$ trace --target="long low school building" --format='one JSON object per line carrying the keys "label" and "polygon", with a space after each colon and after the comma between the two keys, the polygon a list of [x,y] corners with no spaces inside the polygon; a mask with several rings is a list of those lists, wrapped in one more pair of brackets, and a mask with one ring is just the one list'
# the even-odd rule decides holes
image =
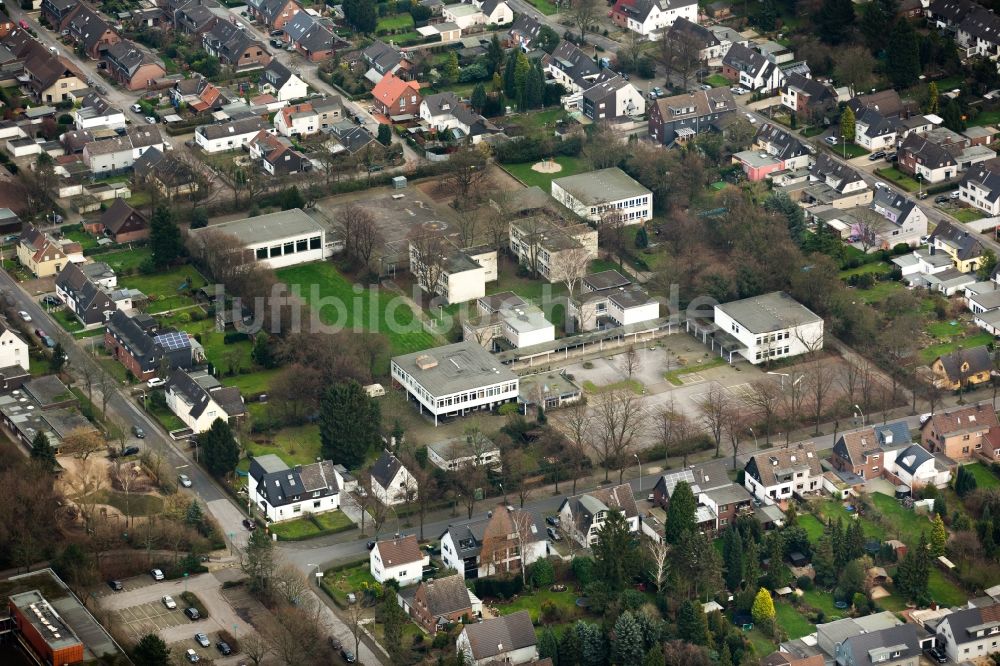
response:
{"label": "long low school building", "polygon": [[299,208],[254,217],[217,224],[190,232],[195,239],[204,234],[221,232],[232,236],[239,240],[248,252],[248,258],[263,263],[271,268],[279,268],[322,260],[332,255],[334,251],[333,243],[328,244],[326,228]]}

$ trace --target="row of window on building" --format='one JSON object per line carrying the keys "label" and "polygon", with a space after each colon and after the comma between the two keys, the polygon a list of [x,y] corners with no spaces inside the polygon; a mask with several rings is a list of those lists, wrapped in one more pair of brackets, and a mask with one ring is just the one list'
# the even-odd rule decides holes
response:
{"label": "row of window on building", "polygon": [[457,406],[469,402],[496,396],[517,390],[513,382],[503,384],[444,398],[439,398],[436,402],[437,407]]}
{"label": "row of window on building", "polygon": [[258,260],[294,254],[313,250],[322,249],[322,236],[316,236],[306,239],[299,239],[268,247],[260,247],[256,249],[256,257]]}
{"label": "row of window on building", "polygon": [[789,353],[789,346],[785,346],[772,349],[756,352],[756,360],[759,361],[768,357],[775,357],[787,354]]}

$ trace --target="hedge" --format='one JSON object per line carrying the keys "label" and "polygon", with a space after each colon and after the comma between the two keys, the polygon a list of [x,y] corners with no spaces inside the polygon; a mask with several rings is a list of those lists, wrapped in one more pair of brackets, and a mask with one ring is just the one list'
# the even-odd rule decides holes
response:
{"label": "hedge", "polygon": [[473,585],[477,597],[482,598],[488,597],[509,599],[523,590],[524,586],[522,579],[518,576],[507,578],[480,578],[475,580]]}
{"label": "hedge", "polygon": [[206,608],[198,596],[194,593],[189,591],[185,591],[179,597],[186,603],[188,607],[194,607],[198,612],[201,619],[205,619],[209,617],[209,614]]}

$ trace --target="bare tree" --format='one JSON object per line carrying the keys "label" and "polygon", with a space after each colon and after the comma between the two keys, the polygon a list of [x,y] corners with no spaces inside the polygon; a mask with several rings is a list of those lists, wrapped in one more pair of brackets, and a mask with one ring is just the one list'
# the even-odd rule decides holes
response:
{"label": "bare tree", "polygon": [[585,41],[587,33],[592,29],[595,24],[600,11],[597,0],[570,0],[570,9],[569,14],[574,25],[579,28],[581,41]]}
{"label": "bare tree", "polygon": [[550,267],[550,279],[562,281],[566,285],[568,298],[572,298],[577,284],[586,275],[590,262],[591,256],[586,248],[581,247],[560,251],[556,257],[555,265]]}
{"label": "bare tree", "polygon": [[526,584],[527,565],[526,560],[527,554],[535,540],[535,536],[533,533],[533,520],[531,516],[528,512],[521,510],[517,510],[511,516],[514,527],[514,536],[520,556],[520,568],[522,579],[522,583]]}
{"label": "bare tree", "polygon": [[710,389],[702,396],[694,401],[701,417],[702,422],[716,443],[715,458],[720,456],[721,444],[727,416],[733,406],[725,389],[714,382]]}
{"label": "bare tree", "polygon": [[873,210],[866,208],[857,208],[854,214],[857,220],[855,230],[855,234],[863,252],[867,253],[871,250],[879,247],[882,243],[882,234],[885,230],[887,226],[887,220]]}
{"label": "bare tree", "polygon": [[430,294],[438,293],[439,283],[444,272],[446,261],[453,251],[448,245],[447,241],[440,234],[424,234],[410,240],[410,269],[420,286]]}
{"label": "bare tree", "polygon": [[572,494],[576,495],[577,482],[580,471],[580,462],[586,455],[586,450],[592,446],[592,441],[594,418],[585,401],[581,399],[557,413],[553,419],[556,425],[567,437],[567,453],[571,453],[571,460],[568,469],[572,477]]}
{"label": "bare tree", "polygon": [[[360,602],[356,602],[348,607],[346,613],[346,623],[351,634],[354,640],[354,654],[358,656],[360,649],[360,643],[364,630],[364,623],[365,617],[364,608]],[[387,588],[389,594],[395,594],[390,588]]]}
{"label": "bare tree", "polygon": [[465,205],[457,217],[456,226],[459,236],[459,240],[462,248],[468,248],[475,244],[477,236],[477,231],[482,213],[480,208],[473,205]]}
{"label": "bare tree", "polygon": [[276,570],[272,584],[272,589],[277,598],[286,605],[293,605],[298,603],[308,588],[308,582],[304,575],[297,568],[290,564],[283,564]]}
{"label": "bare tree", "polygon": [[[510,190],[498,190],[491,192],[489,200],[490,209],[484,217],[485,233],[489,243],[498,252],[498,259],[504,248],[508,246],[510,233],[510,222],[512,203],[512,195]],[[497,269],[499,274],[503,263],[498,260]]]}
{"label": "bare tree", "polygon": [[240,647],[243,655],[248,659],[256,666],[261,666],[272,650],[271,645],[265,637],[266,632],[260,631],[254,631],[240,638]]}
{"label": "bare tree", "polygon": [[480,146],[466,146],[451,154],[448,162],[449,180],[455,187],[462,200],[468,200],[471,196],[475,200],[479,187],[486,179],[488,163],[485,143]]}
{"label": "bare tree", "polygon": [[377,247],[381,245],[383,241],[375,219],[371,212],[356,204],[352,203],[340,209],[335,217],[345,241],[345,253],[361,266],[370,267],[370,261]]}
{"label": "bare tree", "polygon": [[681,87],[686,89],[691,76],[701,60],[701,47],[696,36],[686,31],[672,32],[668,30],[663,30],[657,43],[656,60],[666,68],[668,84],[672,74],[681,79]]}
{"label": "bare tree", "polygon": [[91,455],[105,449],[108,445],[97,429],[78,427],[71,430],[63,439],[59,449],[62,454],[70,454],[84,461]]}
{"label": "bare tree", "polygon": [[98,373],[97,380],[97,387],[101,395],[101,411],[102,417],[107,415],[107,404],[111,397],[112,392],[116,389],[117,383],[115,379],[108,373],[103,371]]}
{"label": "bare tree", "polygon": [[638,366],[639,362],[638,354],[634,344],[633,345],[629,345],[621,360],[622,369],[626,374],[630,381],[633,377],[634,373]]}
{"label": "bare tree", "polygon": [[645,426],[645,415],[639,398],[631,390],[617,389],[602,395],[595,406],[597,435],[594,439],[596,450],[605,468],[605,481],[608,481],[609,465],[617,465],[619,470],[619,484],[623,479],[625,465],[637,437]]}
{"label": "bare tree", "polygon": [[325,644],[326,626],[319,603],[307,598],[292,606],[281,606],[274,613],[277,623],[272,633],[271,640],[275,654],[287,664],[314,664],[323,662],[322,658],[326,649]]}
{"label": "bare tree", "polygon": [[456,488],[467,511],[467,515],[470,520],[475,510],[476,494],[480,492],[485,482],[485,468],[471,461],[454,470],[450,475],[452,485]]}
{"label": "bare tree", "polygon": [[668,555],[670,552],[670,548],[665,539],[652,539],[648,541],[649,559],[651,566],[650,576],[660,592],[664,591],[668,575]]}
{"label": "bare tree", "polygon": [[814,417],[814,435],[819,435],[819,427],[822,416],[831,392],[836,381],[835,367],[820,360],[812,364],[806,380],[807,388],[813,401]]}
{"label": "bare tree", "polygon": [[723,420],[723,426],[724,432],[730,444],[733,455],[733,467],[736,468],[739,445],[748,426],[747,418],[741,407],[734,405],[734,408],[726,414]]}
{"label": "bare tree", "polygon": [[672,396],[670,402],[660,410],[657,416],[657,432],[660,442],[664,448],[664,469],[669,469],[670,452],[677,445],[691,438],[693,429],[692,424],[687,415],[675,409]]}
{"label": "bare tree", "polygon": [[750,392],[745,395],[743,400],[764,426],[766,444],[770,444],[770,438],[781,400],[780,390],[776,382],[769,379],[760,379],[750,383]]}
{"label": "bare tree", "polygon": [[139,476],[139,465],[132,463],[117,464],[114,468],[115,477],[124,494],[125,502],[125,520],[127,526],[133,523],[131,514],[130,507],[131,492]]}
{"label": "bare tree", "polygon": [[67,482],[68,489],[72,494],[71,498],[78,508],[84,519],[88,533],[91,528],[95,509],[100,497],[100,491],[108,486],[108,475],[107,464],[101,460],[84,458],[74,471],[68,475]]}
{"label": "bare tree", "polygon": [[405,465],[414,479],[412,498],[408,491],[407,504],[412,505],[415,501],[417,508],[417,513],[419,524],[419,540],[424,541],[424,523],[427,510],[431,502],[438,497],[439,493],[438,485],[435,477],[431,470],[420,465],[412,455],[405,455]]}

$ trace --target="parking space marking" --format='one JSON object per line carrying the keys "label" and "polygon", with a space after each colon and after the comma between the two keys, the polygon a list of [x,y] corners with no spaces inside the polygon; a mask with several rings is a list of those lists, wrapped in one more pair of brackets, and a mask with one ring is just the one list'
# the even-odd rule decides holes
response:
{"label": "parking space marking", "polygon": [[749,382],[727,387],[727,391],[733,395],[745,399],[751,397],[754,393],[752,386]]}
{"label": "parking space marking", "polygon": [[162,606],[162,602],[149,602],[144,604],[121,609],[117,613],[119,618],[137,638],[147,633],[156,632],[185,623],[186,619],[180,609],[170,610]]}
{"label": "parking space marking", "polygon": [[690,385],[699,383],[705,381],[705,377],[699,373],[695,372],[681,375],[678,378],[683,385]]}

